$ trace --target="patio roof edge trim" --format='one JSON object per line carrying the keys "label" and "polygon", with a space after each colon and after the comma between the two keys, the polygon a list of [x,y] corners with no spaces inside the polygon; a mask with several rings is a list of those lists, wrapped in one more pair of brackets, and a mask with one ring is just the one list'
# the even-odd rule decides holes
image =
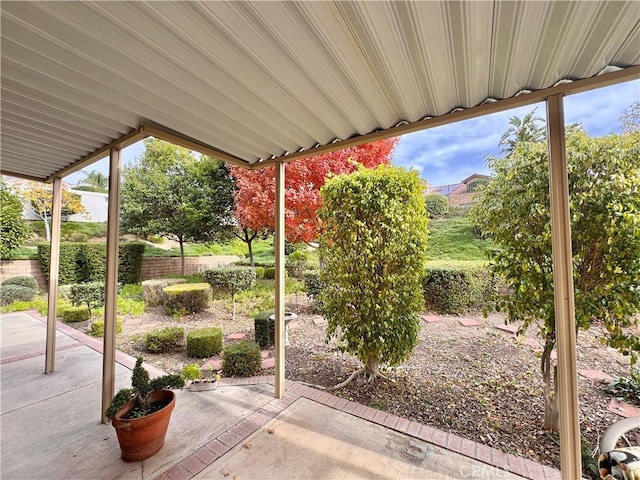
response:
{"label": "patio roof edge trim", "polygon": [[603,73],[587,78],[568,82],[560,80],[554,86],[521,94],[492,102],[485,100],[480,104],[466,109],[455,108],[452,112],[440,116],[427,118],[416,122],[403,124],[383,130],[379,130],[301,151],[251,164],[248,168],[255,169],[264,168],[282,162],[287,163],[300,158],[309,157],[342,149],[361,144],[398,136],[452,123],[527,105],[541,101],[550,96],[560,94],[573,94],[640,78],[640,65],[635,65],[612,72]]}
{"label": "patio roof edge trim", "polygon": [[139,129],[147,136],[151,136],[189,149],[244,168],[249,168],[249,162],[226,152],[170,129],[159,125],[142,124]]}
{"label": "patio roof edge trim", "polygon": [[51,182],[54,178],[59,177],[61,178],[77,171],[88,165],[109,155],[111,148],[115,148],[122,149],[135,143],[146,136],[140,127],[122,136],[108,144],[103,146],[79,160],[60,170],[46,179],[45,183]]}
{"label": "patio roof edge trim", "polygon": [[41,183],[45,182],[45,179],[39,177],[12,172],[13,171],[0,170],[0,174],[3,175],[9,176],[20,179],[25,180],[33,181]]}

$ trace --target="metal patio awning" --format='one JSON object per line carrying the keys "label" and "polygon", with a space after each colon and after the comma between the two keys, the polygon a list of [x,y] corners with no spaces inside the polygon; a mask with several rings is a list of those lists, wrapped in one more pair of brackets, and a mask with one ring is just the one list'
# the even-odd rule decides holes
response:
{"label": "metal patio awning", "polygon": [[593,83],[579,83],[562,89],[586,88],[640,76],[640,4],[632,1],[558,2],[499,1],[383,2],[1,2],[1,173],[45,181],[71,172],[108,154],[110,144],[122,147],[150,134],[166,138],[240,165],[256,165],[282,158],[292,159],[381,136],[391,136],[462,118],[464,112],[448,113],[468,109],[465,115],[475,115],[541,99],[521,94],[546,89],[564,80],[589,79],[610,65],[627,70],[614,76],[602,75]]}

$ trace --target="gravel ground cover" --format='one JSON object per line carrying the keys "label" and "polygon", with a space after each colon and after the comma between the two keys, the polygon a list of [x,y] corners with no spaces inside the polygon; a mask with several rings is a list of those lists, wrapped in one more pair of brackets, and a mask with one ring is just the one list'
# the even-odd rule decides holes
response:
{"label": "gravel ground cover", "polygon": [[[543,429],[542,381],[539,372],[541,346],[532,329],[521,338],[495,328],[504,324],[504,316],[495,313],[486,318],[478,314],[462,317],[480,322],[479,326],[463,327],[456,316],[437,316],[437,322],[421,321],[418,345],[407,362],[400,367],[386,371],[388,380],[379,379],[367,384],[360,378],[333,394],[481,442],[509,453],[520,455],[559,469],[559,437]],[[338,351],[335,341],[325,339],[326,326],[319,315],[315,314],[306,296],[288,296],[287,310],[298,313],[298,328],[289,331],[290,346],[286,347],[286,374],[288,378],[322,388],[328,388],[344,380],[361,365],[353,358]],[[118,335],[117,348],[132,355],[143,355],[147,361],[166,371],[178,372],[185,364],[204,361],[188,357],[184,351],[160,354],[144,352],[142,341],[144,333],[152,329],[167,326],[183,326],[186,331],[207,326],[222,327],[225,338],[231,333],[244,332],[253,340],[253,319],[241,309],[232,322],[230,301],[216,300],[207,311],[176,320],[163,314],[160,308],[145,312],[142,316],[125,318],[123,334]],[[604,392],[604,384],[579,376],[581,426],[587,451],[594,450],[602,433],[620,416],[606,410],[612,398]],[[580,332],[578,338],[578,370],[602,370],[612,377],[629,375],[629,359],[602,344],[602,334],[596,327],[588,332]],[[90,325],[86,322],[75,326],[86,332]],[[263,374],[273,373],[273,369],[266,369]]]}

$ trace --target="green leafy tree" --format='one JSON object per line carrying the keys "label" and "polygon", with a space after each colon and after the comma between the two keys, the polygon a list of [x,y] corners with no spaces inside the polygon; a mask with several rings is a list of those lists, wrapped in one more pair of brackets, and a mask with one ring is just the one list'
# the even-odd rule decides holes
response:
{"label": "green leafy tree", "polygon": [[623,113],[620,119],[622,126],[623,132],[627,133],[631,133],[640,130],[640,101],[636,101],[629,106]]}
{"label": "green leafy tree", "polygon": [[507,154],[511,154],[519,143],[528,142],[541,142],[545,140],[546,136],[544,121],[541,117],[535,116],[536,108],[522,118],[515,116],[511,117],[509,121],[510,126],[501,137],[499,144],[502,148],[501,152]]}
{"label": "green leafy tree", "polygon": [[85,172],[83,169],[85,176],[78,184],[81,190],[83,186],[88,187],[87,190],[91,191],[102,192],[108,192],[109,182],[109,177],[100,172],[95,170],[91,170],[90,172]]}
{"label": "green leafy tree", "polygon": [[[626,333],[626,327],[637,322],[635,315],[640,309],[640,175],[637,162],[640,157],[640,133],[593,138],[577,127],[568,129],[566,142],[569,182],[575,301],[576,329],[588,329],[594,323],[600,325],[607,331],[610,345],[631,356],[633,362],[640,347],[638,338]],[[558,409],[554,369],[551,362],[551,354],[556,342],[553,281],[547,148],[545,143],[519,143],[512,154],[504,158],[488,157],[488,163],[496,177],[482,190],[479,202],[471,211],[476,222],[492,239],[496,247],[491,253],[494,272],[507,282],[511,294],[497,298],[497,308],[506,310],[509,322],[522,322],[521,331],[526,330],[531,324],[536,325],[544,344],[541,365],[545,406],[545,428],[558,429]]]}
{"label": "green leafy tree", "polygon": [[179,243],[182,263],[182,273],[185,275],[184,242],[201,242],[226,240],[233,235],[233,195],[235,184],[225,164],[218,160],[205,156],[197,158],[188,150],[157,139],[146,139],[145,151],[137,164],[123,169],[121,218],[123,230],[140,235],[161,235],[175,240]]}
{"label": "green leafy tree", "polygon": [[320,216],[325,225],[321,239],[321,256],[324,261],[320,279],[327,284],[321,295],[322,312],[328,319],[327,338],[339,334],[340,349],[356,356],[365,365],[346,380],[333,388],[340,388],[361,374],[369,381],[380,375],[380,365],[397,366],[406,360],[417,343],[419,316],[424,304],[421,282],[425,274],[428,218],[423,194],[424,186],[417,173],[396,167],[381,166],[374,170],[361,169],[351,174],[337,176],[327,181],[321,191],[323,203]]}
{"label": "green leafy tree", "polygon": [[[29,181],[24,185],[20,192],[26,203],[27,208],[38,217],[43,220],[45,227],[45,232],[47,241],[51,241],[50,226],[53,208],[53,190],[51,185]],[[80,195],[70,191],[67,184],[63,183],[61,190],[61,216],[67,216],[77,214],[85,213],[86,210],[82,203]]]}
{"label": "green leafy tree", "polygon": [[0,258],[8,258],[12,251],[20,247],[29,236],[29,230],[23,218],[23,206],[17,193],[8,185],[4,182],[0,180]]}

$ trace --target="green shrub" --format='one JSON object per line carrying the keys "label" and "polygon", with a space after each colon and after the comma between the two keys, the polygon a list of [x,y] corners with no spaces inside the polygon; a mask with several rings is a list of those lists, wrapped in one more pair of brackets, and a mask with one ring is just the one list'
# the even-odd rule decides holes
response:
{"label": "green shrub", "polygon": [[13,277],[6,280],[2,282],[1,286],[13,285],[17,285],[30,288],[37,291],[38,290],[38,286],[36,281],[33,277],[29,276],[16,276],[18,277]]}
{"label": "green shrub", "polygon": [[257,314],[254,318],[254,324],[255,340],[262,349],[268,348],[274,345],[275,333],[275,321],[270,319],[270,316],[274,313],[269,311],[265,311]]}
{"label": "green shrub", "polygon": [[7,305],[12,303],[15,301],[30,301],[34,299],[37,293],[38,292],[34,289],[20,285],[2,285],[0,288],[0,305]]}
{"label": "green shrub", "polygon": [[205,310],[209,305],[211,297],[211,288],[209,284],[205,283],[195,283],[193,284],[181,284],[168,286],[163,289],[164,299],[164,310],[167,315],[173,316],[199,312]]}
{"label": "green shrub", "polygon": [[[264,279],[267,280],[274,280],[275,278],[275,267],[265,267],[264,272]],[[288,278],[288,273],[285,269],[285,278]]]}
{"label": "green shrub", "polygon": [[479,262],[434,262],[427,265],[427,273],[423,282],[423,286],[426,307],[442,314],[462,314],[483,307],[493,296],[496,292],[496,283],[487,266]]}
{"label": "green shrub", "polygon": [[105,301],[105,286],[103,282],[92,282],[88,283],[71,285],[70,292],[70,297],[71,303],[75,306],[86,305],[89,310],[103,306]]}
{"label": "green shrub", "polygon": [[260,347],[257,343],[246,341],[240,341],[240,342],[229,344],[224,347],[222,370],[224,375],[230,377],[234,376],[245,377],[252,376],[260,370],[262,361]]}
{"label": "green shrub", "polygon": [[307,295],[311,297],[315,302],[319,302],[319,297],[325,285],[320,279],[319,272],[317,271],[310,270],[303,273],[305,288]]}
{"label": "green shrub", "polygon": [[65,323],[73,323],[85,321],[91,319],[91,314],[89,310],[86,306],[75,306],[71,307],[66,307],[60,310],[58,314],[60,315]]}
{"label": "green shrub", "polygon": [[71,302],[71,289],[72,285],[68,284],[70,285],[58,285],[57,292],[58,294],[58,298],[64,299],[65,300]]}
{"label": "green shrub", "polygon": [[192,331],[187,336],[187,354],[192,357],[199,358],[204,358],[216,355],[222,350],[222,329],[215,327],[209,327]]}
{"label": "green shrub", "polygon": [[71,234],[64,240],[71,242],[87,242],[88,238],[89,237],[85,234],[79,232],[75,232]]}
{"label": "green shrub", "polygon": [[201,370],[198,364],[192,363],[184,366],[182,371],[182,375],[186,380],[190,380],[192,381],[200,378],[201,374]]}
{"label": "green shrub", "polygon": [[[104,320],[95,320],[91,325],[91,335],[98,337],[104,337]],[[116,333],[118,334],[122,333],[123,329],[123,322],[122,318],[118,317],[116,319]]]}
{"label": "green shrub", "polygon": [[256,274],[256,278],[257,280],[261,280],[264,279],[265,272],[265,268],[263,267],[255,267]]}
{"label": "green shrub", "polygon": [[467,183],[467,192],[470,193],[478,191],[480,187],[482,187],[490,182],[490,180],[486,178],[476,178],[474,179],[473,179]]}
{"label": "green shrub", "polygon": [[166,328],[149,331],[144,338],[144,346],[146,350],[152,353],[161,353],[175,351],[181,349],[184,341],[184,328],[180,327],[166,327]]}
{"label": "green shrub", "polygon": [[247,290],[255,286],[256,276],[255,268],[239,267],[224,267],[205,271],[204,274],[205,281],[209,283],[214,290],[221,291],[230,294],[233,298],[239,291]]}
{"label": "green shrub", "polygon": [[151,306],[156,306],[164,304],[164,294],[163,289],[168,286],[187,283],[185,278],[166,278],[164,279],[156,279],[146,280],[142,282],[142,294],[146,305]]}
{"label": "green shrub", "polygon": [[[65,242],[60,245],[59,281],[61,285],[78,283],[99,282],[104,282],[106,258],[106,245],[97,243],[73,243]],[[120,243],[119,248],[119,262],[118,279],[119,283],[128,284],[140,283],[141,272],[144,249],[144,244],[133,242],[131,243]],[[37,251],[44,272],[47,278],[49,274],[50,252],[50,244],[39,244]]]}
{"label": "green shrub", "polygon": [[449,210],[449,201],[447,197],[438,193],[430,193],[432,194],[427,194],[425,198],[426,202],[426,207],[430,218],[441,218],[445,216]]}
{"label": "green shrub", "polygon": [[306,267],[308,262],[309,256],[308,252],[301,250],[296,250],[286,257],[285,262],[285,267],[287,271],[292,277],[297,278],[302,278],[303,273]]}
{"label": "green shrub", "polygon": [[630,372],[629,378],[619,377],[612,380],[605,389],[605,392],[616,397],[622,398],[631,402],[637,405],[640,405],[640,367],[632,366]]}

